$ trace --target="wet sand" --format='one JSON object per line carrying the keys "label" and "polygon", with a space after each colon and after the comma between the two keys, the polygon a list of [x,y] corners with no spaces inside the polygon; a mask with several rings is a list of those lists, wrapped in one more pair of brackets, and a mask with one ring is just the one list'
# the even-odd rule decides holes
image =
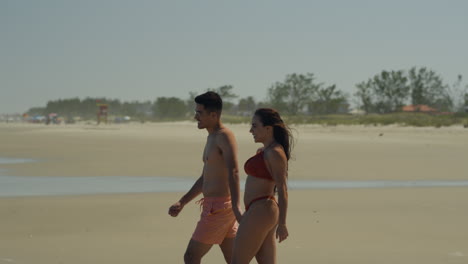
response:
{"label": "wet sand", "polygon": [[[278,247],[279,263],[459,263],[468,262],[468,210],[468,187],[435,187],[429,188],[291,190],[288,223],[291,237]],[[165,193],[86,195],[0,198],[0,263],[30,263],[39,264],[62,263],[182,263],[182,256],[199,215],[199,208],[191,202],[178,218],[167,216],[167,208],[184,193]],[[91,125],[53,126],[10,124],[0,124],[0,157],[34,159],[35,163],[0,164],[1,173],[16,176],[153,176],[198,178],[201,170],[201,153],[207,132],[197,130],[194,123],[166,123],[97,126]],[[298,179],[328,180],[467,180],[466,159],[468,155],[468,130],[459,127],[443,128],[369,127],[339,127],[301,126],[296,128],[297,141],[289,176]],[[246,125],[232,125],[238,141],[240,166],[260,146],[253,144]],[[215,246],[206,257],[204,263],[222,263],[222,256]]]}

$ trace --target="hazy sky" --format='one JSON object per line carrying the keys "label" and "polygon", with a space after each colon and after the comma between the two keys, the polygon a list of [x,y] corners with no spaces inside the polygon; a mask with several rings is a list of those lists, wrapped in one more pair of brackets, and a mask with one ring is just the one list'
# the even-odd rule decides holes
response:
{"label": "hazy sky", "polygon": [[176,1],[64,0],[0,0],[0,113],[22,112],[34,106],[45,106],[48,100],[77,97],[105,97],[124,100],[152,101],[161,96],[175,96],[186,100],[190,91],[200,92],[226,84],[234,85],[234,92],[242,97],[253,96],[258,100],[264,100],[268,87],[291,73],[314,73],[318,81],[328,85],[336,84],[340,90],[353,94],[357,83],[364,81],[383,70],[409,69],[413,66],[426,66],[442,75],[446,83],[453,83],[459,73],[468,79],[468,1],[397,0],[287,1],[224,1],[220,0]]}

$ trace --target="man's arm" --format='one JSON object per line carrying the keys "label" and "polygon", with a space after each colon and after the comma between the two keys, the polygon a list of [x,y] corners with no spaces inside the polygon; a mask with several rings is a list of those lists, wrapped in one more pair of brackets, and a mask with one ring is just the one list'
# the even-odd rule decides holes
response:
{"label": "man's arm", "polygon": [[180,213],[184,206],[192,200],[202,192],[203,182],[203,175],[199,177],[199,178],[194,184],[191,188],[179,201],[172,205],[169,209],[169,215],[176,217]]}
{"label": "man's arm", "polygon": [[240,203],[239,198],[240,194],[239,179],[239,175],[237,157],[237,147],[236,142],[234,136],[231,131],[220,134],[218,141],[218,145],[222,152],[224,161],[228,172],[229,185],[231,197],[232,207],[234,213],[238,222],[240,222],[242,215],[240,208]]}

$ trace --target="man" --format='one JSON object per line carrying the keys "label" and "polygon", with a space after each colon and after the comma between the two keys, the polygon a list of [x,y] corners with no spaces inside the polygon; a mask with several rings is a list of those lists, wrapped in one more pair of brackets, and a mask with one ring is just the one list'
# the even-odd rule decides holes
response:
{"label": "man", "polygon": [[201,201],[203,209],[200,220],[187,247],[184,257],[185,263],[200,263],[202,258],[211,248],[215,244],[219,244],[226,262],[230,263],[232,255],[233,242],[237,231],[237,222],[241,217],[239,202],[239,180],[237,160],[237,149],[234,134],[221,123],[220,119],[222,108],[222,100],[216,92],[207,92],[196,97],[196,113],[194,119],[198,121],[198,128],[208,130],[208,136],[202,158],[204,163],[202,174],[189,191],[177,202],[169,208],[169,214],[174,217],[180,213],[184,206],[201,193],[203,197]]}

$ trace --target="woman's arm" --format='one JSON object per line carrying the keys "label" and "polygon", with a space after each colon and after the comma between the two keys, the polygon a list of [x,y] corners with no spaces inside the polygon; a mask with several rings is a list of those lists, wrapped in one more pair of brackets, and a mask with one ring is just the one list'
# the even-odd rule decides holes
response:
{"label": "woman's arm", "polygon": [[288,237],[288,231],[286,226],[286,222],[288,203],[287,172],[287,159],[283,149],[275,148],[268,151],[265,156],[271,174],[275,182],[277,189],[278,193],[279,215],[278,226],[276,236],[280,242],[284,240]]}

